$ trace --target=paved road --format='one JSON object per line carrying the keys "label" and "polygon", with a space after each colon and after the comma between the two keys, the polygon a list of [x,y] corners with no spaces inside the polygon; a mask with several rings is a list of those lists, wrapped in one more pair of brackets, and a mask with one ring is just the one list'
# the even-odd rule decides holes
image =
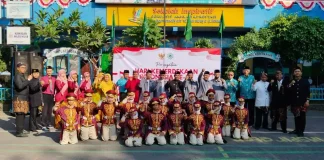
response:
{"label": "paved road", "polygon": [[[190,146],[192,145],[176,146],[169,145],[163,146],[144,146],[137,148],[127,148],[120,142],[103,142],[99,140],[95,140],[84,142],[80,142],[74,145],[68,145],[62,146],[58,144],[58,137],[59,133],[56,131],[43,133],[39,136],[30,134],[28,138],[16,138],[14,135],[14,118],[0,113],[0,160],[16,160],[20,159],[29,160],[41,160],[45,159],[50,160],[63,160],[67,159],[80,160],[88,160],[92,159],[99,160],[131,160],[136,159],[169,160],[173,159],[180,160],[201,160],[224,159],[266,160],[270,159],[319,160],[323,160],[324,150],[324,126],[322,122],[324,122],[324,112],[320,111],[309,111],[307,119],[307,124],[305,137],[297,137],[293,135],[285,134],[279,132],[270,132],[266,130],[260,130],[256,131],[252,129],[252,133],[253,137],[247,141],[239,140],[234,140],[230,138],[226,138],[228,143],[224,145],[218,145]],[[293,123],[292,122],[293,118],[289,115],[289,130],[292,130]]]}

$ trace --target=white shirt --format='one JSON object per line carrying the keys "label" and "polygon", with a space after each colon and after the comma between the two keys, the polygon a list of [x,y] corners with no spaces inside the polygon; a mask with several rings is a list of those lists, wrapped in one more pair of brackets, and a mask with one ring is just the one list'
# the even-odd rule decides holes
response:
{"label": "white shirt", "polygon": [[279,91],[282,84],[282,80],[283,82],[282,78],[280,81],[277,81],[278,85],[278,89]]}
{"label": "white shirt", "polygon": [[252,84],[252,88],[255,92],[256,90],[256,95],[255,106],[258,107],[269,107],[270,102],[270,98],[269,93],[267,89],[269,84],[269,82],[258,81],[258,82],[253,85]]}

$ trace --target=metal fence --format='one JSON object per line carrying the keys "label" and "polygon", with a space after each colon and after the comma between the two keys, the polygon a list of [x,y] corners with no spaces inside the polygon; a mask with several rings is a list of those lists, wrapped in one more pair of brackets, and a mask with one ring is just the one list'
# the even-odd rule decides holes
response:
{"label": "metal fence", "polygon": [[11,96],[12,92],[11,93],[11,88],[0,88],[0,101],[4,101],[11,100]]}
{"label": "metal fence", "polygon": [[319,100],[324,100],[324,88],[311,88],[310,91],[310,100],[316,100],[314,101]]}

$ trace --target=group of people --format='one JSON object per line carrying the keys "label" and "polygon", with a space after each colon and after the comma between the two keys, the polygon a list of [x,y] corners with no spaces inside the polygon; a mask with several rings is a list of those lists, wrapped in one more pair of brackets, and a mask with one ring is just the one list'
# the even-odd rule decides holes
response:
{"label": "group of people", "polygon": [[[27,137],[23,124],[25,115],[30,111],[30,132],[39,129],[48,130],[51,126],[52,112],[55,116],[54,128],[61,128],[60,144],[74,144],[81,140],[97,139],[99,135],[103,141],[116,140],[120,136],[128,147],[145,145],[153,145],[156,140],[159,145],[165,145],[167,141],[171,144],[182,144],[189,143],[193,145],[202,145],[206,143],[213,143],[222,144],[226,143],[225,137],[231,137],[237,139],[247,139],[251,136],[250,127],[254,124],[255,129],[262,127],[268,129],[268,112],[271,112],[272,124],[270,129],[275,131],[279,121],[283,132],[287,133],[287,107],[290,105],[295,117],[296,128],[292,133],[302,136],[306,125],[306,110],[309,104],[309,82],[301,78],[302,74],[300,67],[294,70],[294,79],[283,78],[281,70],[276,71],[276,79],[269,82],[267,74],[262,72],[261,81],[256,81],[249,68],[245,67],[242,75],[235,81],[233,72],[228,72],[228,80],[221,79],[219,70],[214,71],[214,79],[210,80],[210,72],[202,70],[196,82],[193,78],[193,72],[189,70],[184,81],[180,80],[180,72],[176,71],[173,80],[165,80],[166,74],[164,70],[160,70],[160,77],[157,81],[152,79],[152,72],[148,70],[145,78],[139,79],[136,70],[131,77],[128,70],[124,71],[123,76],[115,84],[112,80],[110,74],[98,73],[92,83],[89,73],[85,72],[79,85],[77,72],[71,71],[68,78],[64,69],[58,71],[57,79],[52,74],[53,70],[49,65],[46,69],[46,75],[40,78],[38,69],[32,69],[32,74],[25,78],[26,66],[18,62],[17,67],[18,73],[15,77],[15,95],[13,99],[14,109],[16,115],[17,137]],[[37,121],[41,112],[41,124]],[[256,118],[254,122],[254,111],[256,111]]]}

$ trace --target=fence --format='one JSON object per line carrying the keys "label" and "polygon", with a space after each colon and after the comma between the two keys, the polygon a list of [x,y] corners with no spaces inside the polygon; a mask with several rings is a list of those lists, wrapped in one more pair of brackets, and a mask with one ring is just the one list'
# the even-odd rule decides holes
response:
{"label": "fence", "polygon": [[0,101],[4,101],[11,100],[11,88],[0,88]]}
{"label": "fence", "polygon": [[310,100],[316,101],[317,100],[324,100],[324,88],[311,88],[310,91]]}

